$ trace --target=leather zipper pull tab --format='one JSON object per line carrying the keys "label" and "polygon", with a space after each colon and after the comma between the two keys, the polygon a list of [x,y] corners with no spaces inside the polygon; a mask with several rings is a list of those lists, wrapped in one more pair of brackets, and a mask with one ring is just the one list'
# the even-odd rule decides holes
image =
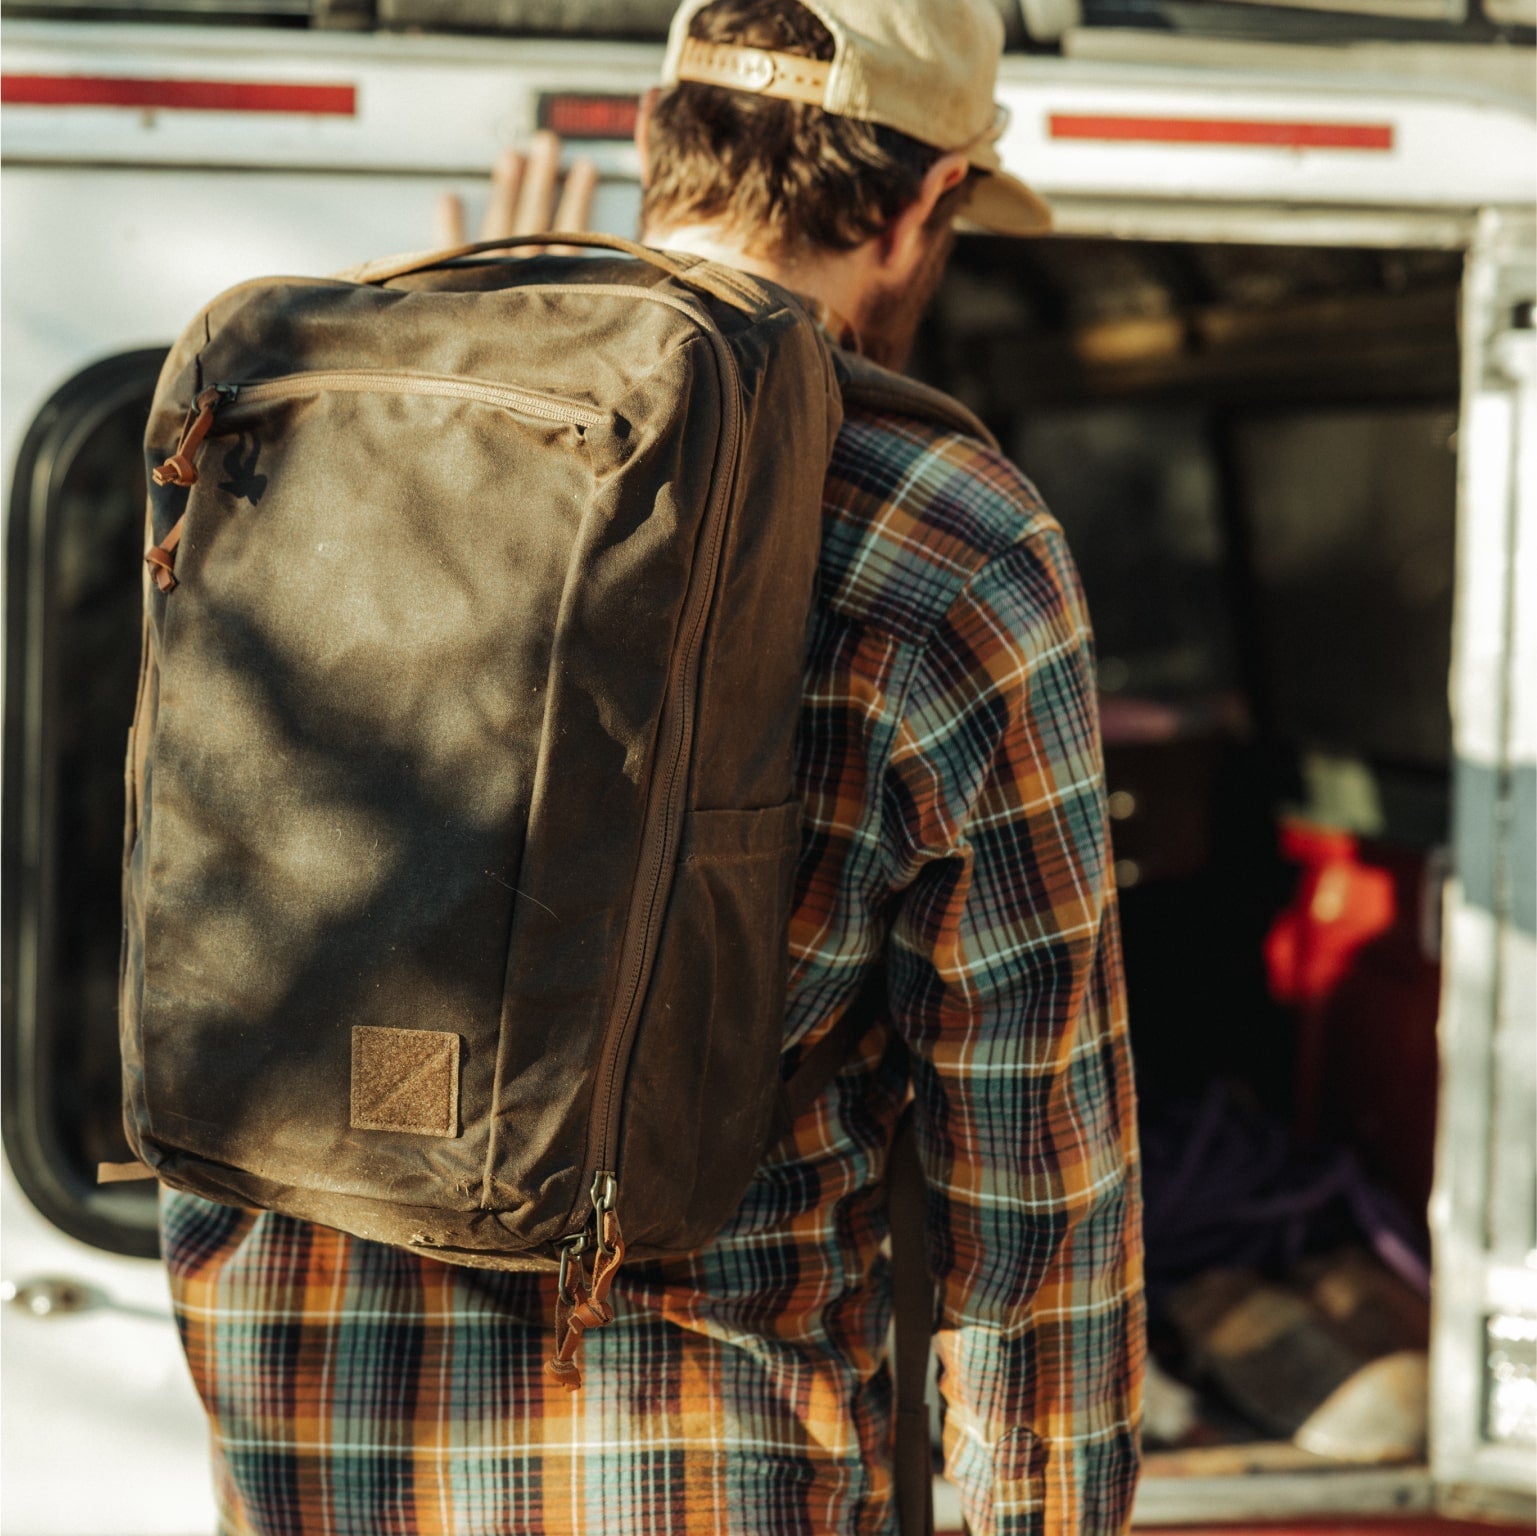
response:
{"label": "leather zipper pull tab", "polygon": [[[581,1270],[580,1257],[590,1238],[586,1229],[562,1248],[560,1275],[557,1287],[555,1350],[544,1366],[547,1378],[572,1392],[582,1386],[582,1369],[577,1355],[585,1332],[605,1326],[613,1320],[614,1312],[606,1297],[625,1257],[625,1246],[614,1205],[618,1190],[613,1175],[604,1171],[594,1176],[592,1197],[595,1219],[596,1252],[590,1278]],[[573,1259],[578,1279],[570,1278]]]}
{"label": "leather zipper pull tab", "polygon": [[160,545],[152,548],[146,552],[144,559],[151,569],[151,573],[158,589],[163,593],[169,593],[177,584],[174,569],[175,551],[181,536],[186,516],[185,511],[173,525]]}
{"label": "leather zipper pull tab", "polygon": [[[211,428],[218,407],[235,396],[236,385],[214,385],[198,393],[186,425],[175,453],[152,472],[154,484],[190,487],[198,481],[194,457]],[[157,589],[167,594],[178,584],[174,573],[175,551],[181,537],[186,516],[185,510],[160,543],[146,552],[144,559],[150,567]]]}
{"label": "leather zipper pull tab", "polygon": [[576,1391],[582,1386],[582,1373],[577,1354],[583,1329],[581,1324],[573,1321],[576,1309],[588,1301],[587,1283],[581,1257],[587,1246],[590,1234],[584,1230],[561,1244],[555,1315],[555,1346],[544,1367],[546,1377],[569,1391]]}
{"label": "leather zipper pull tab", "polygon": [[199,479],[193,458],[212,425],[215,412],[223,399],[233,392],[228,386],[213,386],[199,393],[194,404],[195,414],[185,427],[175,453],[152,472],[152,478],[157,485],[193,486]]}

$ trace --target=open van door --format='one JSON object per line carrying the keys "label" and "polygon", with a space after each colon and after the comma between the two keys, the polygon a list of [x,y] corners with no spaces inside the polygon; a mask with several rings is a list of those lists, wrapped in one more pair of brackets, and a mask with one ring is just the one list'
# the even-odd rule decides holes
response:
{"label": "open van door", "polygon": [[1454,872],[1447,892],[1438,1173],[1431,1213],[1436,1244],[1432,1406],[1432,1472],[1444,1504],[1529,1512],[1537,1444],[1537,1101],[1537,725],[1537,336],[1532,320],[1537,243],[1531,219],[1490,212],[1482,217],[1469,255],[1462,314],[1464,346],[1458,572],[1452,679]]}
{"label": "open van door", "polygon": [[[985,413],[1069,528],[1101,630],[1101,686],[1122,705],[1110,788],[1127,935],[1152,966],[1153,992],[1134,1005],[1140,1061],[1198,1093],[1221,1071],[1277,1116],[1291,1115],[1292,1079],[1328,1084],[1335,1146],[1383,1159],[1419,1222],[1438,1144],[1432,1463],[1316,1458],[1272,1432],[1222,1421],[1198,1472],[1154,1468],[1139,1493],[1139,1527],[1421,1518],[1436,1498],[1531,1519],[1537,1428],[1534,841],[1537,810],[1537,463],[1531,190],[1537,119],[1525,94],[1531,44],[1419,52],[1269,48],[1096,24],[1127,0],[1087,0],[1066,57],[1011,53],[999,89],[1016,111],[1002,152],[1057,204],[1062,235],[1043,242],[960,242],[922,371]],[[595,227],[631,231],[639,197],[634,150],[616,135],[659,63],[654,45],[569,38],[402,35],[296,26],[202,26],[222,5],[163,0],[183,27],[100,20],[141,0],[7,0],[5,22],[5,395],[0,424],[6,527],[4,818],[0,867],[0,1211],[5,1430],[1,1524],[8,1536],[175,1536],[212,1527],[205,1421],[184,1368],[154,1247],[153,1188],[94,1184],[94,1163],[121,1159],[115,1016],[121,750],[137,667],[144,415],[161,351],[210,292],[262,271],[327,272],[412,242],[444,186],[475,199],[494,151],[545,123],[584,143],[603,173]],[[1355,915],[1314,900],[1277,836],[1298,814],[1324,837],[1371,844],[1394,903],[1372,963],[1332,1000],[1280,1006],[1266,989],[1265,938],[1289,902],[1320,932]],[[230,0],[249,17],[352,12],[402,26],[414,7],[468,13],[488,0]],[[1440,934],[1421,928],[1422,891],[1454,842]],[[1239,15],[1263,6],[1168,0],[1168,9]],[[72,6],[93,20],[38,20]]]}

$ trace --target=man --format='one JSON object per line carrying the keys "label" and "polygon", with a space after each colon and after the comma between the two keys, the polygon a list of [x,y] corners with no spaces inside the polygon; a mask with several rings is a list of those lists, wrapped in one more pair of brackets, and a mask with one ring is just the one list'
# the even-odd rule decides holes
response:
{"label": "man", "polygon": [[[886,1004],[843,1072],[765,1160],[734,1218],[706,1249],[684,1261],[626,1267],[613,1291],[617,1321],[587,1338],[584,1389],[569,1395],[542,1375],[552,1287],[542,1278],[462,1270],[294,1221],[167,1195],[165,1245],[189,1361],[211,1416],[225,1533],[381,1533],[886,1533],[892,1530],[886,1185],[888,1152],[909,1091],[928,1190],[927,1262],[935,1281],[946,1465],[975,1536],[1119,1532],[1130,1518],[1143,1347],[1133,1105],[1086,612],[1060,531],[1017,470],[977,440],[908,419],[854,410],[843,427],[825,485],[823,549],[797,749],[805,832],[792,925],[787,1068],[833,1029],[879,967]],[[897,363],[942,270],[954,215],[1014,233],[1044,225],[1040,200],[997,170],[992,89],[1002,31],[986,0],[688,0],[674,24],[665,91],[643,114],[644,239],[739,266],[800,292],[836,340]]]}

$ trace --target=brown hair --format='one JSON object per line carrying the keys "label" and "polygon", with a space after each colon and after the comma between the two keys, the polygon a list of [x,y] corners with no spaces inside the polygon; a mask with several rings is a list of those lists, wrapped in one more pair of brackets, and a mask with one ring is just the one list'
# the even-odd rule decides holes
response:
{"label": "brown hair", "polygon": [[[752,253],[783,260],[819,250],[846,251],[883,231],[917,196],[925,175],[943,152],[894,129],[824,112],[819,107],[693,82],[681,82],[658,98],[650,124],[641,227],[656,234],[688,222],[721,224],[748,242]],[[828,61],[834,56],[834,39],[820,20],[796,0],[715,0],[691,20],[690,35],[707,41],[736,43]],[[971,177],[941,197],[930,222],[946,226],[966,197]]]}

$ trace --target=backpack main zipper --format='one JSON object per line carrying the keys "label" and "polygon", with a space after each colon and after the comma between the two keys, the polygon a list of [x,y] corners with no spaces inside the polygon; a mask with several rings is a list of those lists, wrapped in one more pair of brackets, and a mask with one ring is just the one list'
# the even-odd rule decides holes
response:
{"label": "backpack main zipper", "polygon": [[[583,1333],[613,1319],[605,1297],[625,1254],[617,1208],[619,1188],[616,1172],[620,1088],[644,994],[642,986],[663,890],[676,852],[680,795],[685,787],[693,727],[698,655],[715,589],[741,430],[740,380],[734,357],[719,330],[701,325],[714,348],[726,399],[719,460],[729,466],[706,512],[703,569],[691,584],[680,628],[685,643],[674,653],[679,662],[669,680],[668,697],[675,699],[660,816],[647,827],[642,850],[646,869],[645,902],[639,922],[629,924],[621,957],[621,985],[616,995],[617,1007],[603,1038],[594,1116],[590,1121],[586,1155],[597,1163],[589,1194],[591,1211],[579,1229],[558,1243],[560,1259],[554,1351],[544,1365],[548,1378],[571,1391],[579,1388],[583,1378],[577,1354]],[[590,1283],[581,1262],[590,1245],[596,1251]]]}
{"label": "backpack main zipper", "polygon": [[675,676],[678,704],[674,714],[660,835],[648,841],[649,864],[646,903],[637,938],[627,939],[621,962],[623,1004],[616,1015],[617,1023],[606,1040],[597,1103],[601,1105],[598,1168],[614,1169],[617,1155],[617,1097],[630,1039],[643,1001],[641,986],[661,893],[676,849],[679,793],[686,786],[688,757],[693,733],[697,661],[715,585],[730,496],[734,488],[734,466],[740,434],[740,384],[734,357],[718,331],[710,333],[721,361],[726,407],[720,460],[733,468],[717,488],[715,502],[708,510],[704,578],[695,582],[683,620],[682,665]]}
{"label": "backpack main zipper", "polygon": [[[189,411],[176,451],[152,472],[153,483],[188,488],[198,483],[197,456],[217,417],[221,418],[246,407],[317,393],[365,393],[426,396],[467,400],[526,415],[585,428],[603,425],[612,418],[605,412],[537,392],[490,381],[386,370],[351,369],[310,371],[261,381],[219,383],[200,391]],[[175,557],[186,516],[185,510],[160,543],[143,556],[160,591],[169,592],[176,586]]]}

